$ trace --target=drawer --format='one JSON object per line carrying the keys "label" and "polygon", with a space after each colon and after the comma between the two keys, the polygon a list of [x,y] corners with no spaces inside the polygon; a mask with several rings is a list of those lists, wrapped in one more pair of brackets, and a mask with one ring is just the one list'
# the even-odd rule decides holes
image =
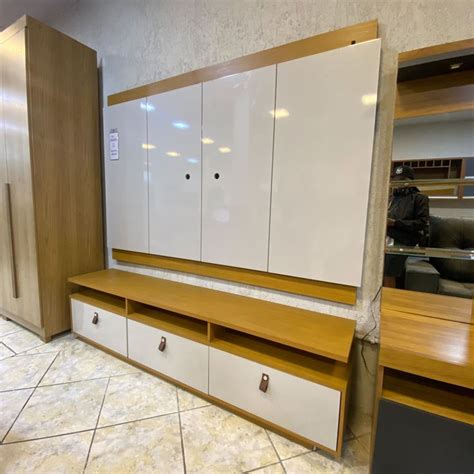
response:
{"label": "drawer", "polygon": [[[77,300],[71,299],[72,321],[73,331],[97,343],[125,356],[127,355],[126,332],[126,318],[124,317]],[[98,319],[95,325],[93,321],[96,314]]]}
{"label": "drawer", "polygon": [[[335,390],[291,375],[210,347],[209,358],[209,394],[215,397],[258,416],[330,449],[336,450],[337,444],[340,404],[340,392]],[[259,388],[263,373],[269,376],[267,392],[263,392]]]}
{"label": "drawer", "polygon": [[[174,379],[208,394],[208,346],[190,340],[170,333],[129,319],[128,324],[128,348],[129,358]],[[162,352],[159,348],[162,338],[166,338],[166,344]]]}

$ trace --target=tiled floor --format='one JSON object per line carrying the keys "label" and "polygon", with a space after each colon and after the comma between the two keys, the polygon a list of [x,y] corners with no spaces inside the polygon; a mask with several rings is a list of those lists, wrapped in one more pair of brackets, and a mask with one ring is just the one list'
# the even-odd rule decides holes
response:
{"label": "tiled floor", "polygon": [[368,434],[370,425],[366,418],[352,417],[353,429],[348,429],[343,461],[335,461],[322,452],[313,452],[215,406],[199,398],[81,342],[68,334],[45,344],[36,336],[13,323],[0,318],[0,472],[18,474],[24,472],[47,473],[104,472],[117,474],[138,472],[177,473],[234,473],[251,471],[262,474],[291,473],[368,473]]}

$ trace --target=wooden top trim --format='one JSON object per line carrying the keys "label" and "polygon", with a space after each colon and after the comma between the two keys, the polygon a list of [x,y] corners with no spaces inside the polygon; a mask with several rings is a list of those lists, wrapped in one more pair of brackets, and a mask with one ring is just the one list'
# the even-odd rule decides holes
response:
{"label": "wooden top trim", "polygon": [[436,45],[413,50],[400,53],[398,57],[399,63],[399,67],[405,67],[413,64],[417,62],[422,62],[421,60],[430,58],[435,60],[437,56],[442,56],[447,55],[450,53],[459,52],[460,56],[464,50],[474,49],[474,38],[454,42]]}
{"label": "wooden top trim", "polygon": [[378,38],[378,20],[370,21],[314,36],[234,59],[220,64],[210,66],[142,86],[127,90],[108,96],[108,102],[109,106],[154,95],[164,92],[212,80],[229,75],[243,72],[315,54],[349,45],[354,41],[358,43]]}
{"label": "wooden top trim", "polygon": [[112,269],[69,278],[70,283],[97,290],[212,323],[315,354],[342,362],[348,362],[355,331],[355,321],[287,306],[195,286]]}
{"label": "wooden top trim", "polygon": [[357,298],[357,287],[294,277],[253,270],[182,259],[135,252],[123,250],[113,249],[112,257],[118,261],[170,270],[213,278],[266,288],[284,292],[303,295],[350,305],[355,305]]}
{"label": "wooden top trim", "polygon": [[472,313],[472,308],[474,301],[468,299],[442,295],[390,288],[383,288],[382,299],[382,310],[391,310],[447,320],[470,324],[474,324],[474,316]]}
{"label": "wooden top trim", "polygon": [[469,388],[474,388],[474,326],[469,324],[383,309],[381,317],[380,365],[429,378]]}

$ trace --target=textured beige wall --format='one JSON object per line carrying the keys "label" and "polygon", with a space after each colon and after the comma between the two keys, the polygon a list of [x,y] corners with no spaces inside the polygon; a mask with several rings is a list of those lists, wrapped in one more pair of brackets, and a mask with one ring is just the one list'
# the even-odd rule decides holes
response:
{"label": "textured beige wall", "polygon": [[[74,7],[67,10],[52,25],[97,50],[101,61],[104,97],[112,93],[320,33],[372,19],[378,19],[383,43],[383,51],[374,161],[372,172],[363,284],[355,308],[326,302],[207,279],[148,269],[126,268],[154,275],[337,315],[357,320],[358,336],[364,335],[373,328],[378,318],[377,307],[371,312],[370,303],[380,286],[383,257],[382,250],[392,132],[394,90],[397,52],[474,36],[474,0],[384,0],[287,0],[78,0]],[[378,336],[378,328],[370,334],[370,341]]]}

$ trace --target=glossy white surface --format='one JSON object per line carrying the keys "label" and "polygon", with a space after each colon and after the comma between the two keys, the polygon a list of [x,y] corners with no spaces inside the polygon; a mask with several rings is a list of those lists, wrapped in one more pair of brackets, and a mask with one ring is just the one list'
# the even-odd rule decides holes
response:
{"label": "glossy white surface", "polygon": [[372,157],[380,56],[380,40],[378,39],[279,64],[277,71],[277,109],[286,109],[290,115],[276,120],[270,240],[269,272],[277,273],[355,286],[360,286],[361,282]]}
{"label": "glossy white surface", "polygon": [[[74,332],[98,343],[108,348],[125,356],[127,355],[127,351],[126,318],[110,312],[76,300],[71,299],[72,323],[72,328]],[[92,321],[96,312],[98,316],[98,323],[93,325]]]}
{"label": "glossy white surface", "polygon": [[[249,360],[238,357],[210,347],[209,358],[209,394],[267,420],[304,437],[335,450],[337,445],[337,440],[339,416],[340,392],[267,367]],[[269,378],[269,385],[266,393],[262,392],[259,387],[262,374],[267,374]]]}
{"label": "glossy white surface", "polygon": [[[129,358],[203,392],[208,394],[208,350],[207,346],[143,324],[132,320],[128,320],[128,346]],[[162,353],[158,349],[162,336],[166,337],[166,347]]]}
{"label": "glossy white surface", "polygon": [[274,121],[271,112],[274,107],[275,81],[275,65],[203,83],[203,203],[202,226],[202,261],[267,271],[268,262],[268,244],[273,134]]}
{"label": "glossy white surface", "polygon": [[201,85],[200,84],[148,97],[149,190],[149,204],[150,253],[196,260],[200,260],[201,246],[201,96]]}
{"label": "glossy white surface", "polygon": [[[140,99],[112,106],[104,109],[104,131],[106,202],[107,239],[108,247],[134,251],[149,252],[148,217],[148,160],[147,156],[146,99]],[[111,129],[117,129],[119,134],[119,160],[110,161],[109,134]]]}

